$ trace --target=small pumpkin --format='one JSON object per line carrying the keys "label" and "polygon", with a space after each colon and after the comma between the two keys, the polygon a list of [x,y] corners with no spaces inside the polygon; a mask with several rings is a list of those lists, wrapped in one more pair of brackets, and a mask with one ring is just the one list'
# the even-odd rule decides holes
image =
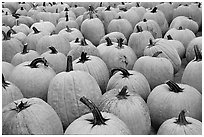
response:
{"label": "small pumpkin", "polygon": [[32,98],[26,99],[28,98],[23,98],[15,101],[9,104],[2,109],[2,134],[5,135],[51,135],[55,134],[58,135],[62,135],[63,133],[62,123],[61,122],[58,115],[57,114],[51,106],[41,99],[37,98]]}
{"label": "small pumpkin", "polygon": [[48,21],[46,21],[40,20],[40,21],[33,24],[32,25],[30,28],[36,27],[34,28],[36,28],[40,31],[44,31],[50,33],[52,33],[55,29],[55,25],[52,23]]}
{"label": "small pumpkin", "polygon": [[185,68],[182,76],[181,81],[182,83],[187,84],[194,87],[195,88],[202,94],[202,55],[197,45],[194,46],[195,56],[197,56],[193,59],[195,60],[190,61]]}
{"label": "small pumpkin", "polygon": [[162,57],[158,57],[158,55],[162,53],[162,51],[158,51],[154,53],[153,56],[144,56],[140,58],[136,61],[134,65],[133,70],[139,72],[144,75],[148,82],[151,89],[152,90],[157,86],[164,83],[167,80],[173,80],[174,75],[173,71],[174,71],[173,67],[171,63],[168,59]]}
{"label": "small pumpkin", "polygon": [[79,135],[91,134],[94,135],[130,135],[131,133],[126,124],[116,116],[110,113],[104,112],[100,112],[96,105],[89,99],[85,98],[87,97],[82,97],[81,96],[80,101],[84,104],[90,109],[91,113],[86,113],[88,114],[83,115],[71,123],[66,130],[64,134],[67,135],[69,134],[74,135],[78,134]]}
{"label": "small pumpkin", "polygon": [[165,82],[166,83],[158,86],[153,89],[148,97],[147,102],[148,107],[149,107],[152,126],[156,129],[158,129],[163,122],[170,118],[175,117],[184,109],[185,109],[189,112],[189,116],[196,119],[201,121],[202,119],[202,96],[198,90],[197,90],[193,87],[186,84],[178,84],[172,81],[173,80],[169,80]]}
{"label": "small pumpkin", "polygon": [[179,113],[178,118],[174,117],[165,121],[160,127],[157,133],[157,135],[201,135],[202,133],[202,124],[199,120],[186,116],[185,115],[186,111],[184,110],[183,110]]}
{"label": "small pumpkin", "polygon": [[56,74],[53,69],[49,66],[48,66],[47,62],[48,61],[43,58],[37,58],[31,61],[24,62],[16,66],[13,70],[10,76],[10,81],[16,85],[21,91],[24,97],[28,98],[33,97],[38,97],[46,101],[47,101],[47,97],[48,87],[51,80]]}
{"label": "small pumpkin", "polygon": [[8,104],[16,100],[23,98],[23,95],[18,87],[17,87],[12,83],[6,80],[5,79],[3,73],[2,75],[2,108]]}
{"label": "small pumpkin", "polygon": [[2,72],[4,75],[5,80],[9,80],[10,75],[12,71],[15,66],[10,63],[6,62],[7,61],[2,61]]}
{"label": "small pumpkin", "polygon": [[24,7],[20,7],[15,13],[15,14],[24,15],[22,16],[27,16],[27,11]]}
{"label": "small pumpkin", "polygon": [[123,33],[119,32],[112,32],[110,33],[109,33],[102,37],[99,43],[99,45],[103,43],[106,43],[106,38],[109,37],[112,42],[118,42],[116,41],[120,38],[124,39],[123,42],[125,44],[127,44],[127,40],[124,35]]}
{"label": "small pumpkin", "polygon": [[30,32],[30,28],[26,25],[21,23],[20,25],[18,20],[16,20],[16,26],[15,24],[12,28],[15,32],[19,33],[17,32],[22,32],[27,36]]}
{"label": "small pumpkin", "polygon": [[[150,88],[149,84],[147,80],[143,74],[139,72],[131,70],[127,70],[123,68],[116,68],[111,70],[112,76],[108,82],[108,84],[106,90],[108,92],[113,89],[120,89],[124,86],[127,86],[129,91],[132,92],[139,94],[146,102],[148,96],[150,92]],[[116,72],[117,71],[119,72]]]}

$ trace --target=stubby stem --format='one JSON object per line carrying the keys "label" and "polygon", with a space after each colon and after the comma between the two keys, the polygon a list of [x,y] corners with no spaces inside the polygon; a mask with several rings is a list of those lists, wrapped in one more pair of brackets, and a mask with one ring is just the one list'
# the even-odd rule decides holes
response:
{"label": "stubby stem", "polygon": [[127,91],[128,87],[126,86],[124,86],[121,90],[118,95],[115,96],[120,100],[123,99],[127,99],[128,95],[129,97],[130,95],[129,96]]}
{"label": "stubby stem", "polygon": [[94,118],[92,119],[86,119],[92,123],[90,124],[93,124],[92,128],[93,127],[97,125],[106,125],[106,123],[105,123],[108,119],[103,118],[102,114],[101,113],[94,103],[90,100],[83,96],[83,97],[80,98],[80,101],[88,107],[92,113]]}
{"label": "stubby stem", "polygon": [[19,20],[17,18],[16,22],[16,26],[19,26]]}
{"label": "stubby stem", "polygon": [[67,7],[63,10],[65,11],[69,11]]}
{"label": "stubby stem", "polygon": [[37,64],[39,63],[43,63],[44,65],[44,66],[48,67],[48,63],[46,59],[44,58],[37,58],[33,60],[28,66],[32,68],[38,68]]}
{"label": "stubby stem", "polygon": [[202,55],[198,47],[198,45],[194,45],[195,56],[196,56],[195,60],[193,61],[198,61],[196,62],[202,61]]}
{"label": "stubby stem", "polygon": [[88,57],[86,52],[82,52],[81,55],[81,57],[77,63],[84,63],[89,60],[90,60],[89,57]]}
{"label": "stubby stem", "polygon": [[23,6],[22,8],[21,6],[20,10],[24,10]]}
{"label": "stubby stem", "polygon": [[58,52],[55,47],[51,46],[47,47],[51,50],[50,54],[57,54]]}
{"label": "stubby stem", "polygon": [[2,86],[5,90],[7,86],[8,87],[9,84],[10,86],[10,83],[7,83],[5,80],[3,73],[2,74]]}
{"label": "stubby stem", "polygon": [[75,43],[79,43],[80,42],[78,37],[77,39],[76,37]]}
{"label": "stubby stem", "polygon": [[16,112],[18,113],[23,110],[29,107],[30,105],[26,103],[28,102],[25,102],[21,101],[19,104],[15,102],[14,103],[16,104],[16,108],[14,110],[18,111]]}
{"label": "stubby stem", "polygon": [[123,38],[120,38],[116,41],[118,41],[118,47],[121,48],[123,47]]}
{"label": "stubby stem", "polygon": [[154,7],[151,12],[151,13],[155,13],[157,11],[157,7]]}
{"label": "stubby stem", "polygon": [[23,47],[23,52],[22,50],[21,54],[25,54],[28,53],[27,47],[28,45],[26,42]]}
{"label": "stubby stem", "polygon": [[72,32],[72,31],[67,24],[66,29],[67,32]]}
{"label": "stubby stem", "polygon": [[106,11],[110,11],[110,6],[111,8],[110,4],[105,10]]}
{"label": "stubby stem", "polygon": [[73,56],[68,56],[67,59],[67,65],[66,72],[74,71],[73,70],[72,57]]}
{"label": "stubby stem", "polygon": [[142,32],[143,31],[141,26],[137,25],[136,27],[138,32]]}
{"label": "stubby stem", "polygon": [[85,46],[89,44],[86,43],[86,41],[84,37],[82,40],[81,38],[81,46]]}
{"label": "stubby stem", "polygon": [[40,33],[40,32],[36,27],[32,27],[32,28],[34,32],[34,34]]}
{"label": "stubby stem", "polygon": [[66,21],[69,21],[68,13],[67,11],[65,15]]}
{"label": "stubby stem", "polygon": [[180,125],[184,125],[191,124],[193,123],[187,121],[185,117],[185,115],[186,111],[184,110],[182,110],[179,115],[177,120],[175,121],[177,122],[173,122]]}
{"label": "stubby stem", "polygon": [[147,22],[147,18],[146,20],[144,17],[143,22]]}
{"label": "stubby stem", "polygon": [[119,16],[118,19],[121,19],[121,16]]}
{"label": "stubby stem", "polygon": [[153,40],[150,38],[149,41],[149,47],[155,46],[154,45]]}
{"label": "stubby stem", "polygon": [[107,46],[109,46],[113,45],[111,39],[108,37],[105,38],[105,39],[107,43]]}
{"label": "stubby stem", "polygon": [[163,51],[158,51],[154,53],[152,57],[158,57],[158,54],[159,56],[162,52]]}
{"label": "stubby stem", "polygon": [[169,80],[164,84],[167,84],[169,87],[171,92],[172,91],[176,93],[183,92],[184,89],[179,87],[179,85],[174,82],[175,81]]}
{"label": "stubby stem", "polygon": [[122,78],[127,78],[131,75],[134,75],[132,74],[131,74],[128,72],[129,71],[123,68],[114,68],[116,69],[112,69],[111,72],[111,76],[114,75],[115,72],[117,71],[121,71],[123,76]]}
{"label": "stubby stem", "polygon": [[171,35],[167,35],[167,39],[169,40],[173,40],[172,36]]}
{"label": "stubby stem", "polygon": [[181,26],[180,25],[179,30],[183,30],[183,27]]}
{"label": "stubby stem", "polygon": [[9,40],[7,37],[6,33],[3,31],[2,30],[3,40]]}

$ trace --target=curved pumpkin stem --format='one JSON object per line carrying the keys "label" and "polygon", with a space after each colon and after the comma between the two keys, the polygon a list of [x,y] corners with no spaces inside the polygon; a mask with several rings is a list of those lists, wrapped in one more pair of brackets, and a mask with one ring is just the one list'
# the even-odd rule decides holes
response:
{"label": "curved pumpkin stem", "polygon": [[154,53],[152,57],[158,57],[158,54],[159,56],[162,52],[163,51],[158,51]]}
{"label": "curved pumpkin stem", "polygon": [[116,41],[118,41],[118,48],[122,48],[123,46],[123,40],[125,39],[122,38],[120,38]]}
{"label": "curved pumpkin stem", "polygon": [[92,128],[93,127],[97,125],[106,125],[106,124],[105,122],[110,119],[107,119],[103,118],[102,114],[101,113],[97,107],[92,101],[88,99],[83,96],[83,97],[80,98],[80,101],[88,107],[89,107],[89,108],[92,113],[94,118],[92,119],[86,119],[92,123],[90,124],[93,124]]}
{"label": "curved pumpkin stem", "polygon": [[89,60],[90,60],[89,57],[88,57],[86,52],[82,52],[81,55],[81,57],[77,63],[84,63]]}
{"label": "curved pumpkin stem", "polygon": [[154,7],[151,12],[151,13],[155,13],[157,11],[157,7]]}
{"label": "curved pumpkin stem", "polygon": [[8,87],[10,84],[9,82],[8,84],[5,80],[3,73],[2,74],[2,86],[5,90],[7,86]]}
{"label": "curved pumpkin stem", "polygon": [[187,121],[185,117],[186,110],[182,110],[179,115],[177,120],[175,121],[177,122],[173,122],[180,125],[184,125],[191,124],[193,123]]}
{"label": "curved pumpkin stem", "polygon": [[113,44],[110,38],[108,37],[105,38],[105,39],[107,43],[107,47],[108,46],[114,45]]}
{"label": "curved pumpkin stem", "polygon": [[129,96],[127,91],[128,87],[126,86],[124,86],[121,90],[118,95],[115,96],[120,100],[123,99],[127,99],[128,95],[129,97],[130,95]]}
{"label": "curved pumpkin stem", "polygon": [[40,33],[40,32],[36,27],[32,27],[32,28],[34,32],[34,34]]}
{"label": "curved pumpkin stem", "polygon": [[129,71],[123,68],[114,68],[116,69],[112,69],[111,72],[111,76],[114,75],[115,71],[121,71],[123,76],[122,78],[127,78],[131,75],[134,75],[132,74],[131,74],[128,72]]}
{"label": "curved pumpkin stem", "polygon": [[51,46],[47,47],[51,50],[50,54],[57,54],[58,52],[55,47]]}
{"label": "curved pumpkin stem", "polygon": [[195,56],[196,56],[195,60],[193,61],[198,61],[196,62],[202,61],[202,55],[198,47],[198,45],[194,45]]}
{"label": "curved pumpkin stem", "polygon": [[7,32],[7,38],[10,39],[11,39],[11,34],[16,34],[16,30],[15,32],[12,28]]}
{"label": "curved pumpkin stem", "polygon": [[38,68],[37,64],[39,63],[43,63],[44,65],[44,66],[48,67],[48,63],[46,59],[44,57],[42,58],[37,58],[32,61],[29,65],[26,65],[32,68]]}
{"label": "curved pumpkin stem", "polygon": [[25,54],[28,53],[27,46],[28,48],[28,43],[25,43],[23,47],[23,52],[22,50],[21,54]]}
{"label": "curved pumpkin stem", "polygon": [[170,91],[172,91],[176,93],[183,92],[184,89],[179,87],[179,85],[174,82],[175,81],[169,80],[164,84],[166,84],[170,87]]}
{"label": "curved pumpkin stem", "polygon": [[74,71],[73,70],[72,57],[73,56],[68,56],[67,59],[67,65],[66,72]]}

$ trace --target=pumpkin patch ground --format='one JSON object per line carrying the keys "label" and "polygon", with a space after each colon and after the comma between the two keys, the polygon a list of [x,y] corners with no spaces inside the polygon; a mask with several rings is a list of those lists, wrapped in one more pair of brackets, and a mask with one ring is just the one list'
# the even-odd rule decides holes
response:
{"label": "pumpkin patch ground", "polygon": [[2,6],[2,95],[2,135],[91,135],[202,135],[202,2],[143,2],[101,1],[84,2],[68,1],[11,2],[3,1]]}

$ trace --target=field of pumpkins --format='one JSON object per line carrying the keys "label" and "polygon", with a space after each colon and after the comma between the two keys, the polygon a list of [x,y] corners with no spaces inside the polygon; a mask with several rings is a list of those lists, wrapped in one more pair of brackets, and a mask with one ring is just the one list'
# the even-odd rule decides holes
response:
{"label": "field of pumpkins", "polygon": [[84,135],[92,134],[97,135],[202,135],[202,2],[196,2],[2,2],[2,135],[75,135],[79,134]]}

